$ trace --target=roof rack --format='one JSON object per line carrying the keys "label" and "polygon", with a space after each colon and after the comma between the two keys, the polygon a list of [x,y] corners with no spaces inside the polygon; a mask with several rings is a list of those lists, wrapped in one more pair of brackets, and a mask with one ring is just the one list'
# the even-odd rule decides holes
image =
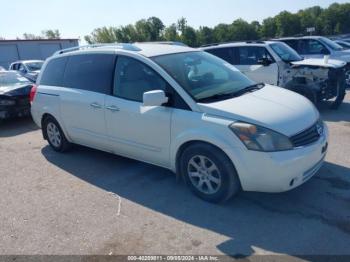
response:
{"label": "roof rack", "polygon": [[141,49],[132,44],[128,43],[106,43],[102,44],[93,44],[89,45],[79,46],[74,47],[60,50],[54,53],[54,55],[58,55],[71,52],[80,50],[84,50],[94,48],[108,47],[112,47],[117,49],[121,49],[131,51],[141,51]]}
{"label": "roof rack", "polygon": [[200,47],[204,47],[217,46],[223,44],[227,44],[238,43],[242,42],[249,43],[257,43],[264,44],[265,42],[266,41],[258,40],[251,40],[247,41],[230,41],[226,42],[214,43],[203,45]]}

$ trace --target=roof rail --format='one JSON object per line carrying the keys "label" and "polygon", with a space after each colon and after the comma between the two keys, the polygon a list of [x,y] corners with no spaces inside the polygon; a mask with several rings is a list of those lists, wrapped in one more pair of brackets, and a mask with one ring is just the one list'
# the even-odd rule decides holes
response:
{"label": "roof rail", "polygon": [[257,40],[252,40],[250,41],[246,41],[246,43],[252,43],[265,44],[265,41]]}
{"label": "roof rail", "polygon": [[89,49],[93,48],[108,47],[112,47],[118,49],[122,49],[130,51],[141,51],[141,49],[132,44],[128,43],[105,43],[103,44],[93,44],[89,45],[79,46],[74,47],[60,50],[54,53],[54,55],[58,55],[75,51]]}
{"label": "roof rail", "polygon": [[207,44],[199,46],[201,47],[205,47],[216,46],[221,44],[225,44],[223,43],[213,43],[211,44]]}
{"label": "roof rail", "polygon": [[242,42],[249,43],[259,43],[263,44],[266,42],[262,40],[249,40],[247,41],[232,41],[224,42],[216,43],[208,44],[200,46],[200,47],[204,47],[217,46],[223,44],[227,44],[238,43]]}

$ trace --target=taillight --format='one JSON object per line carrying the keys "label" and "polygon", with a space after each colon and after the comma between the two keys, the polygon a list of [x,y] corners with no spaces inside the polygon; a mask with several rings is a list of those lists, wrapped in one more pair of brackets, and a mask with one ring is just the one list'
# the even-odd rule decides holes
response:
{"label": "taillight", "polygon": [[34,85],[33,86],[31,89],[29,97],[31,103],[32,103],[35,97],[35,95],[37,91],[37,87],[38,86]]}

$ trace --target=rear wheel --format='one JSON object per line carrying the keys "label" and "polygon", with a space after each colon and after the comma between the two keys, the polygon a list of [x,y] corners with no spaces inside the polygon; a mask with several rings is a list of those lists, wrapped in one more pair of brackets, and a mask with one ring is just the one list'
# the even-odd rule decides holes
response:
{"label": "rear wheel", "polygon": [[68,150],[71,146],[71,144],[66,138],[60,126],[56,120],[53,117],[49,116],[43,122],[43,128],[44,136],[48,141],[50,145],[55,151],[60,152],[64,152]]}
{"label": "rear wheel", "polygon": [[204,200],[215,203],[227,200],[235,194],[239,192],[241,188],[240,182],[234,167],[231,161],[222,151],[215,147],[204,143],[197,143],[186,148],[182,154],[180,161],[180,170],[185,179],[186,183],[195,194]]}

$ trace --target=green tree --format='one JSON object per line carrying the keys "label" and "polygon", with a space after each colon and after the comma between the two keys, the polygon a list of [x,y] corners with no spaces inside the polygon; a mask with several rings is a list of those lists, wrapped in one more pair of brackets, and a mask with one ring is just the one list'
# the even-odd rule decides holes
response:
{"label": "green tree", "polygon": [[167,41],[180,41],[180,38],[178,32],[177,27],[178,26],[174,23],[169,26],[165,28],[164,33],[164,39]]}
{"label": "green tree", "polygon": [[276,20],[273,18],[270,17],[264,20],[263,21],[262,25],[260,29],[260,35],[264,38],[271,38],[276,36],[277,32],[277,27]]}
{"label": "green tree", "polygon": [[204,26],[205,27],[200,27],[198,31],[197,32],[197,43],[198,45],[202,45],[209,44],[215,42],[214,34],[212,29],[208,27]]}
{"label": "green tree", "polygon": [[43,30],[42,32],[42,36],[44,36],[44,38],[51,39],[60,39],[60,34],[59,30],[55,29],[57,30]]}

